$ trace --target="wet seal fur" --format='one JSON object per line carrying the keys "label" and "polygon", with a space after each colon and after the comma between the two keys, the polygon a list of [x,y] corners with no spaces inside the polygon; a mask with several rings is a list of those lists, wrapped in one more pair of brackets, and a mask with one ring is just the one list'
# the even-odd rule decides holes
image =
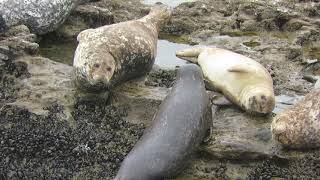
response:
{"label": "wet seal fur", "polygon": [[115,179],[118,180],[161,180],[167,178],[171,178],[179,174],[183,168],[187,165],[187,161],[191,159],[190,156],[202,141],[210,127],[211,113],[209,96],[206,92],[201,69],[195,65],[185,65],[178,70],[177,79],[171,91],[161,104],[157,112],[154,117],[152,125],[145,130],[144,134],[131,151],[122,163],[119,171]]}
{"label": "wet seal fur", "polygon": [[320,89],[316,89],[311,92],[305,96],[306,97],[297,103],[297,104],[275,117],[271,125],[271,129],[274,139],[287,148],[302,148],[300,149],[309,148],[320,148]]}
{"label": "wet seal fur", "polygon": [[275,106],[275,101],[272,78],[266,69],[259,63],[245,56],[223,49],[211,47],[196,47],[198,48],[189,49],[176,52],[176,56],[182,59],[184,59],[200,65],[206,80],[211,87],[215,90],[223,93],[225,97],[233,103],[237,105],[247,112],[257,114],[264,114],[271,113]]}
{"label": "wet seal fur", "polygon": [[9,28],[13,26],[25,24],[29,28],[32,33],[40,34],[44,34],[54,30],[63,23],[71,12],[82,0],[2,0],[0,3],[0,32],[5,32]]}
{"label": "wet seal fur", "polygon": [[118,84],[134,78],[141,77],[150,71],[153,65],[156,56],[157,44],[159,29],[164,26],[171,16],[171,11],[167,6],[160,4],[156,4],[151,10],[149,14],[141,19],[123,22],[115,24],[103,26],[95,29],[90,29],[82,31],[78,36],[77,39],[79,43],[76,50],[73,64],[74,68],[74,74],[76,85],[82,89],[98,91],[108,89]]}

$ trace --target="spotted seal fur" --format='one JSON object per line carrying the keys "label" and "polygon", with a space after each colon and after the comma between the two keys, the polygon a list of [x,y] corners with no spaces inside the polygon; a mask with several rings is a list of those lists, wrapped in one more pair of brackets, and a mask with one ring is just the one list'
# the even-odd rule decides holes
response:
{"label": "spotted seal fur", "polygon": [[149,14],[141,19],[128,21],[110,25],[103,26],[95,29],[90,29],[83,31],[78,35],[77,39],[79,43],[75,52],[74,60],[73,64],[75,71],[74,75],[76,84],[81,88],[89,90],[100,90],[109,89],[121,83],[134,78],[143,76],[150,71],[154,63],[157,47],[158,34],[160,29],[169,19],[171,15],[171,11],[166,5],[158,4],[151,8],[151,10]]}

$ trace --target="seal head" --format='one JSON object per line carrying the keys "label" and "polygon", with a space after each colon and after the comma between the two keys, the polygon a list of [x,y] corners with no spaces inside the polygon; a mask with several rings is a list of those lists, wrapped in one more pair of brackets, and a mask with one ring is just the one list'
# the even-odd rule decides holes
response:
{"label": "seal head", "polygon": [[266,114],[270,112],[274,109],[275,105],[275,101],[273,93],[271,93],[268,87],[263,87],[265,86],[261,85],[256,84],[255,86],[249,86],[243,89],[240,95],[240,100],[242,108],[246,110],[246,112],[256,114]]}
{"label": "seal head", "polygon": [[[108,50],[106,44],[97,42],[98,43],[90,43],[84,44],[86,43],[79,44],[76,50],[75,57],[77,59],[85,59],[87,62],[82,63],[80,67],[76,66],[80,63],[78,61],[74,61],[75,70],[78,75],[76,76],[78,84],[77,85],[81,86],[85,86],[85,88],[94,90],[95,89],[107,89],[110,85],[110,81],[114,73],[116,66],[116,61],[114,57]],[[86,38],[83,33],[78,35],[78,40],[82,38]]]}

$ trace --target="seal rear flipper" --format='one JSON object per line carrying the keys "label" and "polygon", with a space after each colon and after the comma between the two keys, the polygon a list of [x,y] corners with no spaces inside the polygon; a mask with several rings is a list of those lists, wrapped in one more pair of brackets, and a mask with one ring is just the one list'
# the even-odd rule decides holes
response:
{"label": "seal rear flipper", "polygon": [[203,52],[205,48],[201,47],[197,47],[199,48],[184,49],[186,50],[177,51],[176,54],[177,57],[191,62],[194,63],[198,63],[198,56],[199,56],[201,52]]}
{"label": "seal rear flipper", "polygon": [[228,106],[233,105],[233,103],[229,101],[226,97],[219,93],[215,92],[213,92],[209,91],[208,93],[211,101],[213,105],[220,106]]}

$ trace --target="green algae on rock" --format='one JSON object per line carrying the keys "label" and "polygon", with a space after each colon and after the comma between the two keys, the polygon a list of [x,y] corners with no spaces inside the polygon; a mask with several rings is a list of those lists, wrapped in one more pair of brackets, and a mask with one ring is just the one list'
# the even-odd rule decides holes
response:
{"label": "green algae on rock", "polygon": [[261,45],[261,43],[256,41],[246,41],[248,42],[243,42],[244,45],[248,47],[252,47],[253,48]]}
{"label": "green algae on rock", "polygon": [[185,44],[192,44],[192,43],[188,38],[188,37],[181,35],[181,36],[169,34],[167,33],[160,33],[159,35],[159,39],[164,39],[174,43]]}
{"label": "green algae on rock", "polygon": [[248,36],[258,36],[258,32],[252,31],[240,31],[236,30],[234,31],[229,31],[221,32],[220,35],[227,35],[233,37]]}

